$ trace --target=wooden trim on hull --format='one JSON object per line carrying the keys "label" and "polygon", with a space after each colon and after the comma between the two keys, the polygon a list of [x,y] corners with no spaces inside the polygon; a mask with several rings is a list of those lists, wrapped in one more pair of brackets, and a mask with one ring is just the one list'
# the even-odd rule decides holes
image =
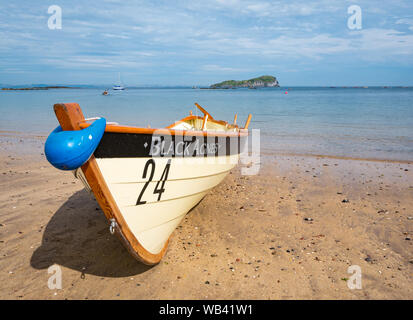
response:
{"label": "wooden trim on hull", "polygon": [[[107,185],[93,155],[81,168],[86,179],[106,217],[110,222],[113,218],[116,223],[116,233],[126,247],[132,254],[135,258],[148,265],[153,265],[159,263],[166,251],[169,240],[165,243],[163,248],[158,254],[154,254],[148,251],[144,248],[133,234],[126,223]],[[54,110],[58,120],[63,130],[81,130],[80,123],[84,123],[85,119],[80,107],[77,103],[68,103],[64,104],[54,104]]]}

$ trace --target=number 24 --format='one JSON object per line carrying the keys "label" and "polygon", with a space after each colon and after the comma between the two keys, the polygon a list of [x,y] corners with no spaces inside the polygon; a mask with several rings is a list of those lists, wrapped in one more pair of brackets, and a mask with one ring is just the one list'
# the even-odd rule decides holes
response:
{"label": "number 24", "polygon": [[[146,162],[144,169],[142,178],[146,179],[148,173],[148,169],[150,165],[151,167],[151,171],[149,177],[141,191],[137,200],[136,205],[141,205],[146,203],[147,202],[141,200],[149,184],[153,179],[153,178],[155,171],[155,162],[152,158]],[[160,202],[162,194],[165,190],[164,186],[168,177],[170,167],[171,163],[171,159],[169,159],[167,163],[160,179],[157,183],[154,190],[153,194],[158,194],[158,199],[156,200]],[[162,181],[161,187],[159,189],[159,186]]]}

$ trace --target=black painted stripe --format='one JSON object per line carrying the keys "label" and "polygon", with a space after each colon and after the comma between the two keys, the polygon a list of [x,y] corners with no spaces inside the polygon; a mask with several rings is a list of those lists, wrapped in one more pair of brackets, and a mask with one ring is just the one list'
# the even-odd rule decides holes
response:
{"label": "black painted stripe", "polygon": [[119,133],[105,132],[99,145],[93,155],[97,158],[124,158],[157,157],[193,157],[222,156],[238,154],[246,147],[247,140],[245,136],[241,137],[221,137],[213,136],[209,137],[203,136],[180,136],[176,135],[166,136],[147,134]]}

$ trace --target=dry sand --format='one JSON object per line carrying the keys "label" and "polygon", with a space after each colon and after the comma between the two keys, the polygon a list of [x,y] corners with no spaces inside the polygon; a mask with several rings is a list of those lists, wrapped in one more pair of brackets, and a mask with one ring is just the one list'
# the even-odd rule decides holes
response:
{"label": "dry sand", "polygon": [[[245,177],[235,170],[196,207],[190,212],[172,236],[166,256],[158,266],[148,267],[134,260],[123,247],[117,238],[109,233],[109,225],[95,200],[70,173],[58,171],[49,165],[42,154],[44,138],[2,132],[0,141],[0,299],[413,299],[413,234],[413,165],[408,163],[356,160],[301,156],[264,156],[259,176]],[[62,268],[63,286],[62,290],[50,290],[47,285],[49,277],[48,267],[55,264]],[[352,265],[359,265],[362,271],[362,289],[349,290],[347,268]]]}

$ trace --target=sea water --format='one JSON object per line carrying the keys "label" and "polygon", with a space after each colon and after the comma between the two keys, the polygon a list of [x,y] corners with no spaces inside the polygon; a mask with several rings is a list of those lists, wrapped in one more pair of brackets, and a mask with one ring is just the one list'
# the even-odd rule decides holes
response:
{"label": "sea water", "polygon": [[193,104],[197,101],[216,119],[232,122],[235,114],[238,114],[238,124],[243,126],[249,113],[253,116],[249,129],[260,129],[261,152],[275,154],[310,154],[349,157],[400,160],[413,160],[413,88],[359,88],[293,87],[290,88],[265,88],[254,90],[244,89],[210,90],[186,88],[131,88],[117,93],[109,89],[109,96],[101,95],[104,88],[94,89],[59,89],[24,91],[0,91],[0,131],[9,134],[22,132],[31,134],[46,135],[58,125],[52,108],[54,103],[63,102],[75,102],[79,103],[86,117],[102,116],[111,121],[126,125],[139,126],[164,127],[188,115],[191,109],[194,114],[203,115]]}

